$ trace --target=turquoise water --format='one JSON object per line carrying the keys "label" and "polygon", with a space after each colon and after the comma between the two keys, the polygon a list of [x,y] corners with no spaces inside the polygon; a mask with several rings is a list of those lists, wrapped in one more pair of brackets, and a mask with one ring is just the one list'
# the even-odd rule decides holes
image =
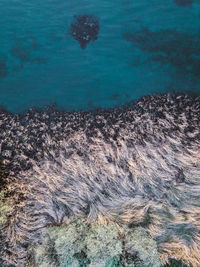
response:
{"label": "turquoise water", "polygon": [[[163,1],[153,0],[114,0],[110,1],[78,0],[69,1],[55,0],[9,0],[1,0],[0,5],[0,104],[14,112],[19,112],[34,106],[41,107],[56,102],[58,106],[69,110],[116,106],[148,94],[178,91],[183,91],[199,95],[200,88],[200,0],[167,0]],[[98,17],[100,28],[97,40],[89,43],[85,49],[81,49],[80,44],[71,36],[69,29],[75,15],[90,14]]]}

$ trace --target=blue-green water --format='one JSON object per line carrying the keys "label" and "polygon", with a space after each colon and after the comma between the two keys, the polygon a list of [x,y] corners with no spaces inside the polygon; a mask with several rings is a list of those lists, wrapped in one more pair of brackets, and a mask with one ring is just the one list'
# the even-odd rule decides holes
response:
{"label": "blue-green water", "polygon": [[[20,112],[27,108],[34,106],[40,107],[54,102],[68,110],[115,106],[147,94],[177,91],[190,91],[196,95],[200,93],[200,0],[167,0],[163,1],[153,0],[103,0],[99,1],[89,0],[9,0],[0,0],[0,104],[15,112]],[[90,14],[96,16],[99,20],[100,29],[97,40],[89,43],[85,49],[81,49],[80,45],[69,33],[70,26],[73,21],[73,15]]]}

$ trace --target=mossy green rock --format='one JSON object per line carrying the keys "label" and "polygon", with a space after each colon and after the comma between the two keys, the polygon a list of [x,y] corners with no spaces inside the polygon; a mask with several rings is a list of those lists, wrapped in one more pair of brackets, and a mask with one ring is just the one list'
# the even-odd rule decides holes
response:
{"label": "mossy green rock", "polygon": [[104,267],[106,263],[111,257],[114,257],[121,254],[122,252],[122,243],[118,236],[118,230],[116,226],[112,225],[99,225],[93,224],[95,225],[92,225],[87,234],[85,242],[86,243],[87,251],[87,255],[91,260],[93,262],[99,262],[99,266],[100,266],[104,263]]}
{"label": "mossy green rock", "polygon": [[6,223],[8,214],[10,213],[11,209],[11,205],[7,199],[5,197],[6,191],[4,190],[3,189],[0,193],[0,230],[2,226]]}
{"label": "mossy green rock", "polygon": [[89,225],[79,220],[70,223],[68,225],[49,227],[45,230],[45,238],[42,246],[36,249],[34,259],[35,266],[40,267],[90,267],[157,267],[161,266],[158,255],[156,243],[147,233],[144,228],[140,227],[131,229],[127,227],[124,227],[124,237],[120,236],[117,226],[111,224],[105,225],[99,225],[95,223],[91,225]]}
{"label": "mossy green rock", "polygon": [[157,249],[157,245],[155,241],[151,238],[143,227],[139,227],[132,229],[127,229],[126,227],[125,236],[125,250],[131,255],[136,256],[136,255],[141,259],[143,263],[142,262],[143,267],[158,267],[161,265]]}

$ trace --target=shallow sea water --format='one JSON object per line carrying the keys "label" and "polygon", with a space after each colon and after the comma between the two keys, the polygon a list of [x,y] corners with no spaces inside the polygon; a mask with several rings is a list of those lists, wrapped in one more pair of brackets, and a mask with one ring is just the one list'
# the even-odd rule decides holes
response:
{"label": "shallow sea water", "polygon": [[[99,107],[111,107],[120,105],[148,94],[180,91],[198,95],[200,94],[200,0],[167,0],[163,1],[153,0],[114,0],[110,1],[76,0],[71,1],[55,0],[10,0],[1,0],[0,5],[0,105],[14,112],[21,112],[33,106],[40,107],[56,102],[59,108],[70,110],[89,109]],[[81,49],[80,44],[70,35],[69,28],[74,19],[74,15],[95,15],[99,21],[100,28],[97,40],[89,43],[85,49]]]}

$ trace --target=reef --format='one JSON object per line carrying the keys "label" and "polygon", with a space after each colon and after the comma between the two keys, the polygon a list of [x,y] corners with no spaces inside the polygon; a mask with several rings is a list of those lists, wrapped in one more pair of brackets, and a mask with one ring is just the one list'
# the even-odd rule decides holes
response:
{"label": "reef", "polygon": [[[173,259],[195,267],[199,267],[200,257],[200,99],[182,94],[159,94],[146,96],[138,100],[117,108],[70,112],[62,111],[50,105],[44,109],[30,109],[23,113],[13,114],[4,110],[0,110],[0,152],[4,166],[9,170],[9,175],[5,190],[12,201],[12,207],[1,231],[0,256],[0,265],[4,267],[12,266],[25,267],[30,260],[29,251],[34,251],[32,261],[37,266],[55,266],[55,259],[63,265],[66,261],[77,265],[80,261],[95,266],[97,259],[101,258],[101,265],[120,266],[120,261],[126,266],[141,264],[149,266],[163,266]],[[84,218],[84,224],[77,225],[74,221]]]}
{"label": "reef", "polygon": [[[125,32],[123,33],[122,37],[133,45],[133,49],[137,48],[141,50],[145,53],[147,53],[147,60],[143,62],[156,62],[160,63],[161,67],[165,66],[170,65],[172,70],[177,74],[182,74],[179,76],[191,75],[196,78],[200,78],[199,74],[200,72],[200,43],[199,34],[193,34],[188,32],[180,31],[169,29],[160,30],[156,31],[152,31],[147,27],[142,27],[139,31]],[[134,61],[132,64],[135,65]]]}
{"label": "reef", "polygon": [[45,64],[47,61],[47,59],[43,57],[40,57],[37,53],[39,49],[39,45],[36,40],[35,37],[29,34],[27,36],[23,38],[19,38],[15,37],[14,40],[14,44],[11,48],[10,51],[10,55],[18,61],[19,63],[17,67],[14,69],[18,71],[24,68],[25,64]]}
{"label": "reef", "polygon": [[92,15],[77,15],[79,16],[74,16],[74,21],[71,25],[70,29],[70,33],[73,38],[79,42],[81,48],[84,50],[90,41],[94,41],[98,39],[98,35],[100,26],[99,27],[99,22],[96,16]]}

